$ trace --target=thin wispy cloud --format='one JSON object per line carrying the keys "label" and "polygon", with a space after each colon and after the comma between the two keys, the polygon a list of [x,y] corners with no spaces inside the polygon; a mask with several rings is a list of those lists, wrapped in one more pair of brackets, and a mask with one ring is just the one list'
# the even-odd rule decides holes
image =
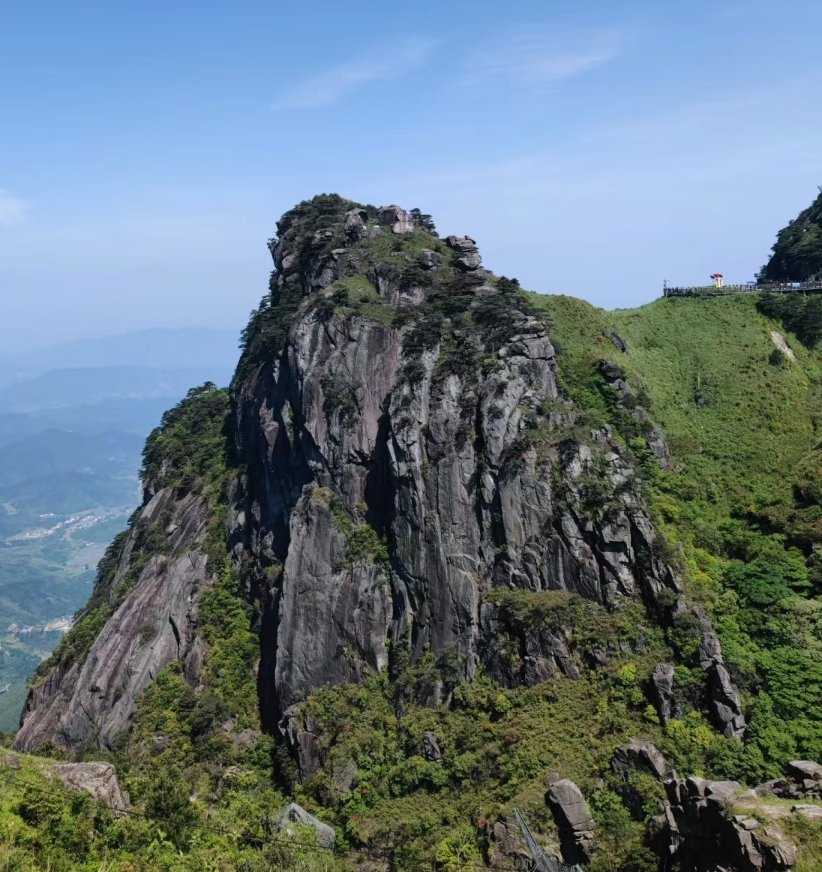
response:
{"label": "thin wispy cloud", "polygon": [[433,40],[413,39],[394,47],[383,47],[368,54],[360,54],[290,85],[272,102],[272,109],[310,109],[333,104],[364,86],[401,77],[419,67],[432,52],[435,44]]}
{"label": "thin wispy cloud", "polygon": [[7,227],[16,223],[22,216],[29,206],[22,200],[14,196],[5,189],[0,188],[0,227]]}
{"label": "thin wispy cloud", "polygon": [[465,59],[460,84],[473,85],[488,82],[497,82],[535,88],[544,88],[569,80],[608,63],[619,55],[624,43],[624,32],[616,28],[587,31],[572,31],[538,27],[513,30],[472,50]]}

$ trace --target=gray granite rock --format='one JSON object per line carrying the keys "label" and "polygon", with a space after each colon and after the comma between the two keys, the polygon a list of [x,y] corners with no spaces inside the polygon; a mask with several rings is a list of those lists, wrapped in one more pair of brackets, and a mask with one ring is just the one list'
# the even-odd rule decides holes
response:
{"label": "gray granite rock", "polygon": [[333,849],[336,841],[336,834],[334,829],[306,811],[301,805],[292,802],[283,809],[278,816],[277,827],[278,831],[289,838],[295,838],[300,835],[299,828],[306,828],[313,831],[317,845],[328,850]]}
{"label": "gray granite rock", "polygon": [[150,496],[131,528],[109,596],[116,597],[131,568],[142,529],[169,515],[173,522],[165,525],[165,552],[151,552],[132,587],[103,628],[83,661],[61,661],[29,695],[14,744],[18,750],[31,751],[49,743],[72,749],[91,743],[106,749],[129,727],[137,697],[173,659],[185,664],[196,647],[198,595],[213,583],[204,546],[210,514],[204,499],[194,494],[179,497],[165,488]]}
{"label": "gray granite rock", "polygon": [[403,235],[413,233],[415,229],[415,224],[413,218],[407,211],[395,205],[381,207],[379,210],[378,220],[380,225],[388,227],[394,234]]}
{"label": "gray granite rock", "polygon": [[651,692],[656,710],[662,723],[667,724],[670,719],[675,716],[673,689],[674,675],[674,667],[670,664],[661,663],[656,666],[652,674],[651,683]]}
{"label": "gray granite rock", "polygon": [[796,849],[778,829],[761,825],[758,820],[747,814],[732,814],[733,807],[744,791],[737,782],[713,781],[692,777],[683,780],[673,777],[664,782],[668,803],[659,822],[655,844],[665,864],[676,863],[678,867],[696,872],[712,872],[719,869],[732,869],[738,872],[776,872],[790,869],[796,861]]}
{"label": "gray granite rock", "polygon": [[113,810],[127,812],[130,807],[127,794],[121,789],[115,768],[112,764],[101,762],[81,762],[79,763],[60,763],[50,765],[47,771],[56,775],[64,785],[70,789],[83,792],[104,803]]}
{"label": "gray granite rock", "polygon": [[570,779],[562,779],[552,783],[546,795],[546,801],[552,813],[559,835],[563,858],[566,863],[578,863],[589,859],[593,850],[593,836],[595,825],[587,804],[579,788]]}
{"label": "gray granite rock", "polygon": [[442,756],[438,738],[433,732],[427,731],[423,734],[423,755],[426,760],[435,762],[441,760]]}

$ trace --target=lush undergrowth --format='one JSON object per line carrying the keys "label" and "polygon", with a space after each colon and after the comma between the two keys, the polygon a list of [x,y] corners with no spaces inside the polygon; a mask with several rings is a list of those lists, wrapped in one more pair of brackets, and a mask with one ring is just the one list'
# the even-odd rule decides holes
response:
{"label": "lush undergrowth", "polygon": [[559,368],[567,390],[603,421],[622,422],[613,412],[612,392],[598,370],[602,358],[619,363],[653,420],[664,428],[674,464],[670,472],[642,464],[658,525],[680,553],[680,562],[691,594],[713,613],[729,665],[745,697],[751,719],[746,754],[728,763],[728,775],[754,780],[777,774],[784,760],[794,756],[822,757],[822,714],[817,701],[822,697],[822,604],[822,508],[818,489],[822,416],[822,356],[787,333],[795,360],[777,350],[772,332],[785,329],[759,312],[756,297],[661,300],[639,309],[604,313],[574,298],[534,297],[534,303],[546,313],[558,340]]}
{"label": "lush undergrowth", "polygon": [[393,679],[373,675],[362,685],[323,689],[313,694],[302,708],[322,735],[324,767],[297,788],[297,797],[306,804],[323,803],[337,825],[344,845],[391,848],[396,870],[428,869],[431,857],[440,858],[436,868],[459,869],[459,860],[477,862],[492,861],[501,848],[491,837],[491,827],[499,818],[513,822],[514,808],[523,810],[537,833],[550,833],[554,827],[545,800],[547,776],[554,772],[574,779],[588,795],[598,823],[598,853],[592,869],[656,869],[656,860],[643,842],[645,820],[661,811],[661,784],[641,777],[635,785],[644,808],[635,821],[619,798],[609,762],[615,748],[632,737],[645,737],[666,751],[673,766],[708,775],[717,774],[733,742],[720,737],[691,706],[685,716],[662,728],[646,695],[652,669],[671,652],[635,603],[613,613],[571,595],[554,592],[498,593],[513,618],[549,628],[559,619],[581,645],[591,633],[627,652],[600,669],[583,669],[577,681],[560,676],[532,687],[504,689],[481,673],[470,683],[459,682],[450,692],[450,704],[432,708],[419,703],[442,677],[432,656],[400,671]]}
{"label": "lush undergrowth", "polygon": [[[696,667],[697,627],[659,628],[637,600],[607,608],[560,591],[491,591],[487,598],[500,629],[500,651],[516,662],[526,634],[560,632],[574,655],[575,678],[555,677],[531,687],[504,688],[480,668],[470,684],[429,653],[413,664],[393,650],[389,674],[368,674],[362,684],[317,689],[294,716],[311,726],[319,768],[302,782],[281,740],[262,731],[257,682],[261,612],[253,581],[229,562],[225,532],[233,469],[227,433],[228,393],[209,384],[195,390],[167,416],[145,445],[143,477],[150,490],[203,495],[212,515],[206,544],[213,583],[199,596],[197,629],[206,653],[196,683],[176,661],[161,672],[139,698],[131,730],[106,758],[115,763],[132,805],[121,817],[44,779],[45,760],[22,757],[19,769],[0,765],[0,870],[178,870],[347,869],[376,860],[369,868],[455,870],[502,860],[493,826],[521,808],[546,844],[554,827],[545,801],[546,779],[555,772],[582,787],[598,826],[592,872],[655,870],[659,864],[645,842],[647,822],[661,811],[661,786],[649,777],[635,776],[633,808],[623,802],[610,762],[614,749],[634,737],[653,741],[681,773],[755,781],[778,775],[792,757],[822,758],[822,662],[820,452],[822,357],[789,334],[793,357],[780,348],[772,331],[788,329],[759,311],[754,298],[662,300],[638,310],[607,313],[571,298],[524,295],[512,279],[422,269],[420,254],[456,259],[428,224],[406,237],[364,236],[351,270],[321,293],[302,286],[303,272],[286,269],[245,330],[238,378],[281,357],[291,321],[302,307],[404,327],[405,380],[416,380],[423,352],[440,344],[435,379],[457,372],[468,392],[501,345],[541,312],[557,345],[560,386],[576,403],[573,438],[590,441],[590,430],[609,425],[634,461],[667,552],[686,580],[689,595],[710,610],[750,718],[746,744],[722,737],[705,721],[704,676]],[[121,567],[126,534],[117,538],[102,561],[92,600],[37,680],[55,663],[81,660],[154,551],[166,548],[165,523],[141,530],[132,524],[133,550]],[[320,260],[341,244],[341,217],[354,204],[326,195],[292,209],[277,228],[293,242],[297,266]],[[364,520],[338,511],[331,493],[316,487],[314,499],[326,500],[347,543],[347,560],[388,563],[386,543]],[[308,833],[284,840],[275,825],[290,790],[306,809],[336,827],[336,851],[320,852]],[[662,726],[652,703],[651,673],[660,662],[674,663],[675,718]],[[391,309],[375,290],[381,274],[401,288],[426,287],[426,297],[415,308]],[[344,382],[322,384],[331,414],[349,414],[350,392]],[[660,470],[648,442],[654,423],[665,429],[672,467]],[[532,417],[522,439],[549,456],[551,434]],[[583,508],[599,518],[613,497],[595,480]],[[612,361],[632,388],[618,395],[603,373],[602,360]],[[497,294],[475,294],[485,281],[496,284]],[[466,420],[461,434],[469,439],[474,422]]]}
{"label": "lush undergrowth", "polygon": [[788,281],[803,281],[822,276],[822,191],[810,206],[801,212],[798,216],[779,232],[769,260],[762,270],[763,276],[767,279],[783,282]]}

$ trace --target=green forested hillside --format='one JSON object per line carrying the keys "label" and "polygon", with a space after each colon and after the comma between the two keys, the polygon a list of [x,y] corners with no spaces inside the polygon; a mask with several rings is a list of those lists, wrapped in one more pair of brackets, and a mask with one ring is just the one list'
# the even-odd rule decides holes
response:
{"label": "green forested hillside", "polygon": [[[611,395],[596,367],[602,358],[616,361],[666,435],[675,466],[665,473],[646,463],[652,503],[668,539],[677,546],[690,590],[713,614],[732,670],[753,712],[747,754],[728,773],[750,779],[770,775],[784,755],[822,756],[822,640],[819,627],[822,620],[822,510],[819,491],[822,430],[822,352],[805,346],[780,324],[761,315],[755,297],[741,296],[721,299],[665,299],[638,309],[606,313],[567,297],[535,297],[553,324],[561,346],[560,361],[571,392],[580,396],[605,419],[613,419]],[[772,331],[783,331],[795,359],[777,351]],[[610,337],[624,340],[626,352],[619,351]]]}
{"label": "green forested hillside", "polygon": [[[478,271],[479,253],[470,238],[438,239],[430,222],[392,206],[379,211],[324,194],[295,208],[280,222],[272,287],[244,333],[244,355],[230,391],[205,383],[164,416],[142,454],[146,501],[105,555],[88,607],[35,677],[21,749],[114,762],[132,805],[124,819],[41,783],[42,760],[25,757],[19,769],[0,760],[0,869],[242,870],[287,869],[386,872],[518,868],[518,809],[550,852],[561,849],[545,786],[568,777],[580,788],[594,820],[590,872],[652,872],[659,869],[664,788],[658,776],[613,767],[614,753],[635,738],[658,746],[667,772],[755,784],[783,775],[789,760],[822,758],[822,508],[820,488],[822,355],[805,328],[798,337],[787,314],[754,296],[662,300],[636,310],[604,312],[576,299],[525,293],[516,281]],[[469,567],[463,589],[418,606],[431,625],[462,595],[479,639],[472,664],[446,638],[437,650],[422,621],[396,638],[362,616],[387,594],[415,588],[399,561],[394,511],[411,531],[414,553],[440,547],[439,515],[460,499],[501,534],[480,541],[487,563],[457,551],[441,552]],[[800,848],[795,872],[820,872],[821,825],[774,801],[752,810]],[[396,478],[429,477],[448,450],[448,473],[426,492],[423,513],[405,490],[383,496],[404,433],[412,451],[425,441],[423,460],[405,457]],[[333,848],[316,844],[310,831],[282,832],[277,817],[289,799],[334,828]],[[279,679],[297,660],[308,671],[312,657],[341,670],[276,700]],[[339,452],[357,475],[367,468],[366,502],[349,506],[332,474]],[[593,563],[594,584],[606,575],[602,553],[629,555],[610,591],[588,588],[578,566]],[[341,609],[309,611],[298,627],[310,644],[298,649],[285,636],[328,591],[340,592]],[[395,409],[367,392],[393,364]],[[123,701],[134,701],[119,731],[103,735],[100,722]],[[519,515],[542,510],[527,548],[517,545]],[[732,716],[741,712],[732,683],[740,688],[746,723],[717,715],[717,698]],[[442,406],[417,407],[414,387],[423,384]],[[165,591],[185,604],[174,620],[159,601]],[[352,347],[345,366],[323,369],[339,346]],[[369,410],[376,447],[347,441],[364,433]],[[427,594],[446,577],[421,568]],[[533,560],[514,576],[517,546]],[[491,465],[482,441],[505,445]],[[672,677],[665,699],[657,685],[659,669]],[[711,621],[722,643],[730,678],[724,672]],[[372,633],[385,648],[369,649],[360,636]],[[329,339],[332,350],[321,364],[318,348]],[[470,541],[471,516],[456,547]],[[268,511],[270,527],[252,526]]]}
{"label": "green forested hillside", "polygon": [[803,281],[819,277],[822,272],[822,191],[814,202],[778,233],[776,242],[773,247],[772,256],[763,268],[763,274],[766,279],[777,281]]}

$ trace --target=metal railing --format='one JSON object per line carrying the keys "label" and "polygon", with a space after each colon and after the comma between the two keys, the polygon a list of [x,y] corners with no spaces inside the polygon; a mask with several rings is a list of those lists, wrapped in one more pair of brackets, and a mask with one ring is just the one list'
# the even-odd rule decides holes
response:
{"label": "metal railing", "polygon": [[775,283],[777,282],[748,283],[718,287],[714,285],[698,286],[663,286],[663,297],[684,296],[688,297],[693,296],[701,297],[708,296],[728,296],[741,294],[764,293],[822,293],[822,280],[815,281]]}
{"label": "metal railing", "polygon": [[580,865],[571,865],[563,863],[547,855],[535,839],[529,828],[524,816],[519,808],[514,808],[514,814],[522,833],[532,861],[532,872],[582,872]]}

